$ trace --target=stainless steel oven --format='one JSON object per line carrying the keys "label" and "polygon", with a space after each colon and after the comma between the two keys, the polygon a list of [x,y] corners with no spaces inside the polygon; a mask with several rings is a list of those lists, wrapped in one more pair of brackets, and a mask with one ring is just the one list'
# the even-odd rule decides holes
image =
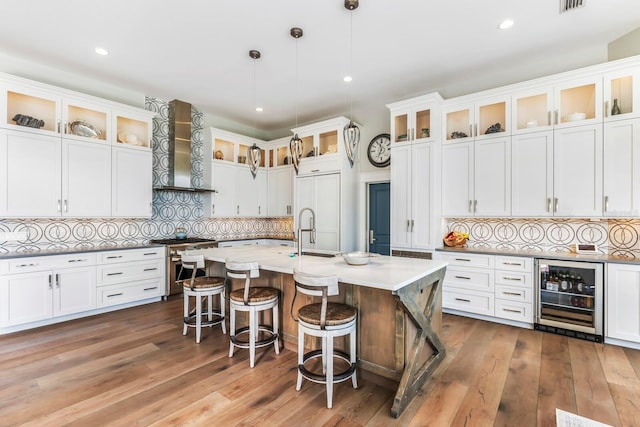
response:
{"label": "stainless steel oven", "polygon": [[536,290],[537,308],[535,324],[535,329],[598,342],[603,342],[603,319],[604,315],[603,300],[603,264],[594,262],[568,261],[541,259],[536,259]]}
{"label": "stainless steel oven", "polygon": [[179,252],[196,248],[204,249],[206,248],[217,247],[217,241],[208,239],[194,238],[185,238],[183,239],[167,239],[151,240],[150,243],[163,244],[167,246],[167,280],[166,284],[165,297],[174,294],[182,293],[182,287],[176,285],[176,280],[185,278],[179,276],[182,270]]}

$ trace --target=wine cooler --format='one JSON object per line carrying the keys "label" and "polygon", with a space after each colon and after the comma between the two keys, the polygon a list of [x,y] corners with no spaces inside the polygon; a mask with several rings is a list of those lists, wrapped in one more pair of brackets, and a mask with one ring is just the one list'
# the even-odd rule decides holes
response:
{"label": "wine cooler", "polygon": [[535,329],[598,342],[603,342],[603,264],[599,263],[537,259],[535,270],[537,272],[536,285],[537,309],[535,323]]}

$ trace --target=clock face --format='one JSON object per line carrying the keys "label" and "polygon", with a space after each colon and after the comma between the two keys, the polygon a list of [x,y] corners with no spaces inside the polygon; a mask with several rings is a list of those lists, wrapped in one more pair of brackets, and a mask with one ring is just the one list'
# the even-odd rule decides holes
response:
{"label": "clock face", "polygon": [[377,167],[387,167],[390,163],[391,152],[390,149],[391,143],[389,134],[380,134],[373,138],[369,144],[367,151],[368,158],[371,164]]}

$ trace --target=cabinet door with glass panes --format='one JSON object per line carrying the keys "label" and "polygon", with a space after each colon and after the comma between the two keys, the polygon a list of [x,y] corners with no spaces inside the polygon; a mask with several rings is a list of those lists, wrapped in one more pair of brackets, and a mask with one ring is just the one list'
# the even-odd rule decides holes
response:
{"label": "cabinet door with glass panes", "polygon": [[389,108],[391,115],[391,131],[390,131],[392,146],[398,146],[406,143],[421,142],[427,142],[440,139],[441,107],[443,101],[440,95],[436,93],[429,94],[385,105]]}
{"label": "cabinet door with glass panes", "polygon": [[554,110],[554,92],[551,86],[530,89],[513,94],[512,99],[512,123],[511,127],[513,135],[549,130],[553,128]]}
{"label": "cabinet door with glass panes", "polygon": [[488,138],[510,134],[510,129],[511,125],[510,120],[511,114],[509,97],[492,97],[473,102],[449,105],[444,107],[444,125],[446,134],[444,139],[448,142],[454,142],[463,141],[471,139],[481,139]]}
{"label": "cabinet door with glass panes", "polygon": [[640,117],[640,67],[631,68],[605,74],[603,80],[604,104],[604,120],[609,121]]}
{"label": "cabinet door with glass panes", "polygon": [[61,136],[62,99],[60,95],[35,88],[9,83],[2,83],[0,94],[0,126],[9,129],[45,135]]}
{"label": "cabinet door with glass panes", "polygon": [[62,119],[63,121],[62,128],[63,138],[85,141],[109,143],[111,136],[111,111],[107,106],[93,103],[78,99],[63,99]]}
{"label": "cabinet door with glass panes", "polygon": [[602,88],[602,76],[594,76],[558,83],[554,89],[554,99],[553,126],[557,128],[569,127],[581,125],[590,125],[602,122],[603,99]]}
{"label": "cabinet door with glass panes", "polygon": [[111,139],[115,144],[131,148],[146,149],[150,149],[153,129],[152,124],[153,113],[146,114],[129,111],[114,110],[112,117],[112,131]]}

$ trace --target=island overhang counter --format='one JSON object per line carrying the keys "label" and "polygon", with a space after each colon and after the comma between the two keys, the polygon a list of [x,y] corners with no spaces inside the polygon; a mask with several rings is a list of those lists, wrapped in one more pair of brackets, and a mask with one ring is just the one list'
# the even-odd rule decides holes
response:
{"label": "island overhang counter", "polygon": [[[358,367],[398,384],[390,415],[398,417],[415,396],[445,357],[446,351],[437,334],[441,323],[442,284],[447,263],[440,261],[383,256],[373,257],[368,265],[360,266],[348,265],[341,256],[327,257],[308,255],[294,256],[291,248],[279,246],[238,247],[216,248],[188,251],[189,254],[202,254],[209,262],[209,274],[224,275],[224,262],[228,259],[236,261],[257,261],[261,270],[259,281],[261,286],[274,286],[282,291],[280,310],[282,339],[286,348],[296,351],[297,325],[290,315],[294,294],[293,269],[320,275],[337,275],[340,287],[340,295],[331,298],[357,307],[358,313],[357,345]],[[298,307],[311,302],[310,298],[297,295],[292,312],[296,312]],[[340,348],[345,345],[337,341],[336,347]]]}

